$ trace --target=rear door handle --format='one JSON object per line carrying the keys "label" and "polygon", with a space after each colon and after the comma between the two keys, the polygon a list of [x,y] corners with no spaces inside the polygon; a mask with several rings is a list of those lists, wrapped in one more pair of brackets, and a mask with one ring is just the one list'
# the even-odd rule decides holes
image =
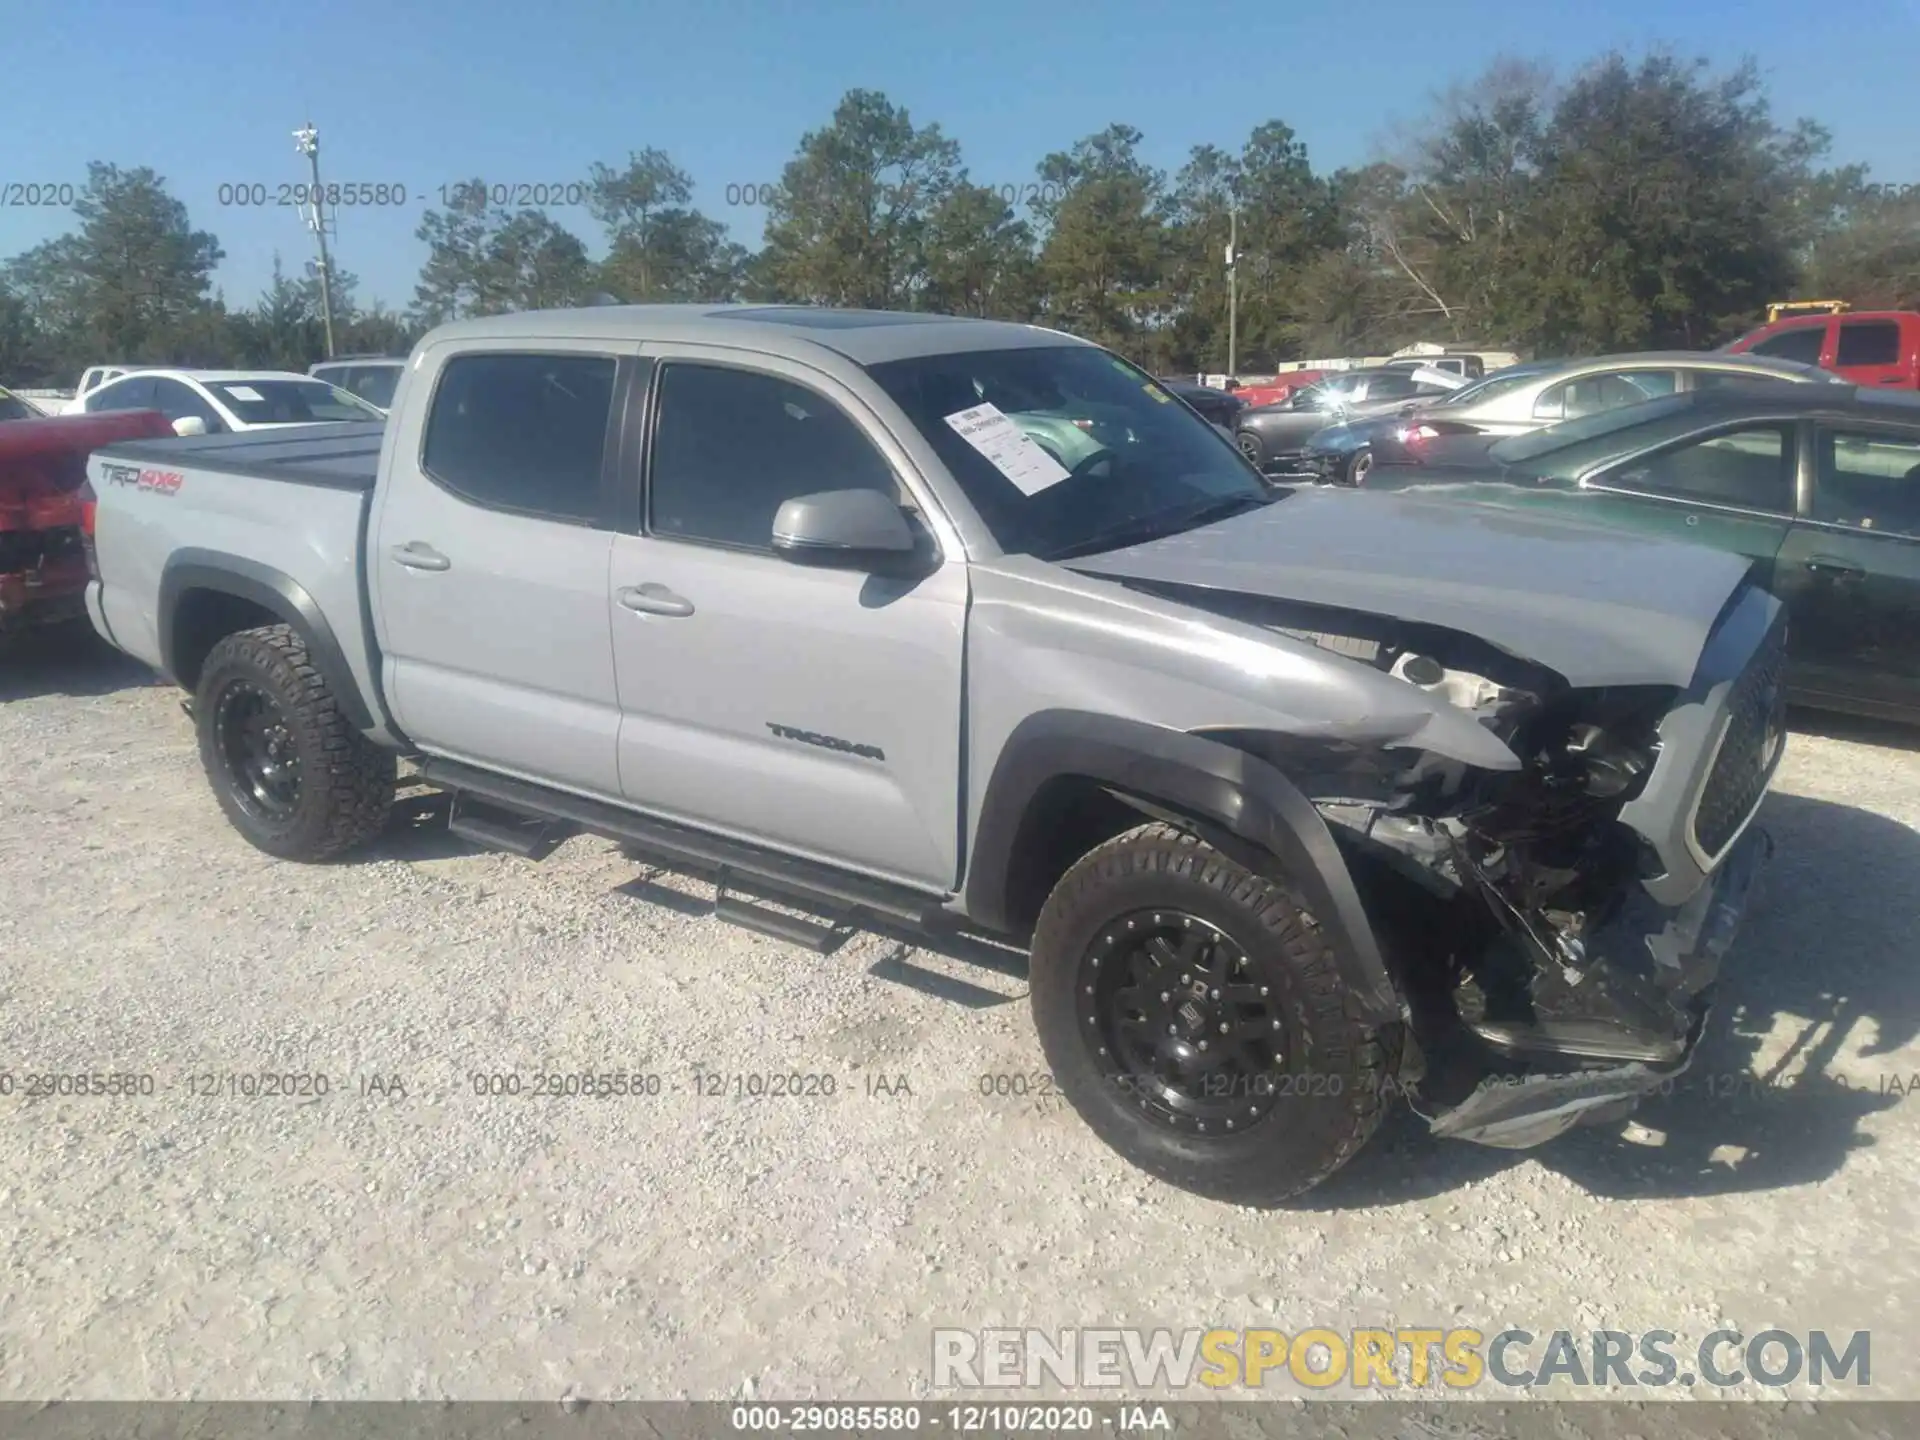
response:
{"label": "rear door handle", "polygon": [[690,616],[695,611],[692,602],[676,594],[662,584],[650,582],[637,586],[623,588],[617,592],[617,600],[625,608],[640,613],[674,617]]}
{"label": "rear door handle", "polygon": [[407,568],[428,571],[444,571],[450,568],[450,560],[425,542],[415,541],[402,546],[394,546],[390,553],[395,562]]}
{"label": "rear door handle", "polygon": [[1864,578],[1866,572],[1862,567],[1846,561],[1827,556],[1817,555],[1808,558],[1804,566],[1810,574],[1838,580],[1855,580]]}

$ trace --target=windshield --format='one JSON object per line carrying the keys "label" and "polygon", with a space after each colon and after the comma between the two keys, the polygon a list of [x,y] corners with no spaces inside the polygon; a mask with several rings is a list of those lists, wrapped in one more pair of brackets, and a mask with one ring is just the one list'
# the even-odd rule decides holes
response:
{"label": "windshield", "polygon": [[1503,464],[1525,462],[1552,451],[1663,417],[1692,403],[1686,395],[1670,395],[1659,398],[1609,409],[1499,441],[1488,449],[1489,457]]}
{"label": "windshield", "polygon": [[353,391],[367,401],[384,409],[390,407],[401,373],[402,366],[362,367],[354,378]]}
{"label": "windshield", "polygon": [[256,379],[206,383],[209,390],[245,424],[256,425],[382,420],[381,412],[344,390],[314,379]]}
{"label": "windshield", "polygon": [[1138,368],[1094,346],[1068,345],[913,357],[868,367],[880,387],[901,407],[955,478],[1003,550],[1049,557],[1133,543],[1273,498],[1230,441]]}

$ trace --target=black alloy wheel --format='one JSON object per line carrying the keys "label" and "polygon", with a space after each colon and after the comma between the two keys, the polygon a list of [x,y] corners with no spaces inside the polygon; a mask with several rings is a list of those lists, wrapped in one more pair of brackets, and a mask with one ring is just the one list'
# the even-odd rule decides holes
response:
{"label": "black alloy wheel", "polygon": [[1080,1019],[1111,1083],[1154,1122],[1188,1133],[1228,1132],[1257,1122],[1275,1106],[1292,1043],[1275,984],[1224,931],[1203,918],[1178,910],[1154,909],[1117,917],[1082,958],[1078,986]]}
{"label": "black alloy wheel", "polygon": [[301,782],[301,758],[286,716],[270,693],[245,678],[235,678],[222,688],[216,700],[213,721],[216,745],[232,783],[231,795],[251,816],[271,824],[283,824],[297,811]]}

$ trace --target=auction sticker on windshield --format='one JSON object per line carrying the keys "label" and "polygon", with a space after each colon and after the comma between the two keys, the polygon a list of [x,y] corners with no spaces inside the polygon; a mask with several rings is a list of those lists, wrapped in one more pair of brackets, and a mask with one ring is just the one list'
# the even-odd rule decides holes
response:
{"label": "auction sticker on windshield", "polygon": [[986,403],[943,417],[948,425],[1026,495],[1032,496],[1070,477],[1069,472],[992,403]]}
{"label": "auction sticker on windshield", "polygon": [[263,398],[258,391],[246,386],[235,385],[227,387],[228,393],[234,398],[245,403],[263,403]]}

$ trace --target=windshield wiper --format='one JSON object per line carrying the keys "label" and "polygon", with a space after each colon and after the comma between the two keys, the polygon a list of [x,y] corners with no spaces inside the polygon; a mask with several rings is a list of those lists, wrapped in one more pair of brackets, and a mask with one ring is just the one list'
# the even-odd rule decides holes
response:
{"label": "windshield wiper", "polygon": [[1044,558],[1055,561],[1103,552],[1153,540],[1228,518],[1254,508],[1263,508],[1279,498],[1278,494],[1248,492],[1213,499],[1183,511],[1164,512],[1118,525],[1050,551]]}

